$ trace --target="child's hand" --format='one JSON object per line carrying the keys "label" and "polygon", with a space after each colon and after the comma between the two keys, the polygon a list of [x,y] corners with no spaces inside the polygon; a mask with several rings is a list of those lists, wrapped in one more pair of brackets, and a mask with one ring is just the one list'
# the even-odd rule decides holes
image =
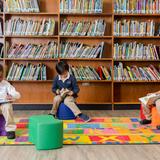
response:
{"label": "child's hand", "polygon": [[63,87],[60,91],[60,94],[64,92],[64,88]]}
{"label": "child's hand", "polygon": [[73,91],[69,91],[68,95],[71,96],[75,93]]}
{"label": "child's hand", "polygon": [[57,96],[58,95],[60,94],[60,90],[58,88],[56,91]]}
{"label": "child's hand", "polygon": [[6,98],[6,100],[13,100],[13,97],[11,95],[7,95]]}

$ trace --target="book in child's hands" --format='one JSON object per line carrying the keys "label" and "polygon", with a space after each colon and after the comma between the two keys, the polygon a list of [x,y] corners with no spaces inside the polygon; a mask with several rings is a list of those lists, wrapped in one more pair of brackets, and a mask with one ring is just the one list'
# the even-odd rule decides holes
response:
{"label": "book in child's hands", "polygon": [[150,105],[154,104],[157,99],[160,99],[160,94],[151,94],[149,95],[148,95],[144,97],[139,98],[140,101],[145,105]]}
{"label": "book in child's hands", "polygon": [[65,89],[63,88],[60,92],[61,97],[64,98],[67,96],[70,91],[71,90]]}

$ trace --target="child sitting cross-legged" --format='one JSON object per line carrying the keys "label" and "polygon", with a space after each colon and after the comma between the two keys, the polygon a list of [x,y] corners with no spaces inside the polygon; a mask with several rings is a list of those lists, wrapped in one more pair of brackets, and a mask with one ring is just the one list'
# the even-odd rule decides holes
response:
{"label": "child sitting cross-legged", "polygon": [[56,64],[56,70],[58,74],[55,78],[53,82],[52,92],[56,94],[55,98],[54,96],[53,107],[50,113],[51,114],[55,117],[59,106],[62,101],[64,101],[64,104],[69,107],[75,116],[76,117],[78,117],[85,122],[89,122],[91,120],[90,117],[82,113],[77,106],[75,102],[75,100],[78,96],[79,88],[77,84],[77,82],[74,76],[69,74],[69,66],[65,61],[61,61]]}

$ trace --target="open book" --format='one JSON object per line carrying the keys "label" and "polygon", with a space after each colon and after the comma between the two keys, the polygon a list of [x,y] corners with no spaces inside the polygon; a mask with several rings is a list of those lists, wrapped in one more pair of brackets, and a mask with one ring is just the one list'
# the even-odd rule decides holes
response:
{"label": "open book", "polygon": [[144,97],[139,98],[140,101],[145,105],[150,105],[154,104],[157,99],[160,99],[160,94],[150,94],[152,95],[148,95]]}
{"label": "open book", "polygon": [[66,89],[62,89],[60,92],[61,97],[64,98],[65,98],[70,91],[71,90]]}

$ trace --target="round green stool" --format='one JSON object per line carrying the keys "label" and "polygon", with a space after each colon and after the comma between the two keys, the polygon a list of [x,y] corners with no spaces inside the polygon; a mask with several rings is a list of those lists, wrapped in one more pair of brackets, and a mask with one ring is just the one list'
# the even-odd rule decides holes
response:
{"label": "round green stool", "polygon": [[52,118],[54,117],[50,115],[40,115],[36,116],[33,116],[29,118],[29,141],[36,145],[37,150],[46,150],[60,148],[63,146],[63,121],[56,119]]}

